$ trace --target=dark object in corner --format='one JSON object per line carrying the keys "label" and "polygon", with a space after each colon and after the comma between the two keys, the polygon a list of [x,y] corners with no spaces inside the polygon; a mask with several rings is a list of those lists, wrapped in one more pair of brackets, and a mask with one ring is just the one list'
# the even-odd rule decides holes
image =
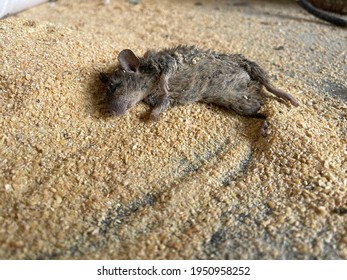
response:
{"label": "dark object in corner", "polygon": [[297,3],[304,9],[308,12],[317,17],[328,22],[333,24],[337,26],[344,27],[346,28],[347,26],[347,20],[340,18],[322,10],[316,7],[307,0],[297,0]]}

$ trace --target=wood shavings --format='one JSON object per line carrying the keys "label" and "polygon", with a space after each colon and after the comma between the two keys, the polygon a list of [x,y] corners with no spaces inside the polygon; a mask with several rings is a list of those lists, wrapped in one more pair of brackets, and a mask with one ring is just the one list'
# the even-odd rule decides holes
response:
{"label": "wood shavings", "polygon": [[[283,9],[281,3],[256,4],[235,8],[222,2],[207,1],[196,9],[192,3],[153,0],[142,1],[136,6],[120,1],[111,1],[106,7],[93,1],[75,2],[61,0],[53,7],[43,5],[1,21],[0,32],[1,61],[0,72],[0,200],[0,257],[4,259],[89,259],[185,259],[252,258],[326,259],[347,258],[346,226],[347,221],[346,140],[346,104],[327,95],[333,87],[346,88],[345,69],[347,34],[331,26],[294,20],[302,15],[293,3],[287,7],[288,18],[268,17],[253,13],[254,9],[264,9],[264,13],[276,14]],[[163,114],[159,123],[148,123],[140,119],[147,109],[145,105],[136,106],[128,115],[120,118],[109,118],[99,109],[98,102],[103,93],[98,74],[114,67],[119,50],[130,47],[143,54],[147,49],[170,46],[187,43],[224,52],[241,53],[263,65],[273,76],[275,83],[295,96],[302,106],[294,109],[269,98],[265,98],[264,110],[269,120],[269,134],[265,139],[260,136],[261,121],[242,117],[217,107],[198,104],[173,108]],[[273,46],[284,46],[276,51]],[[220,9],[212,9],[216,4]]]}

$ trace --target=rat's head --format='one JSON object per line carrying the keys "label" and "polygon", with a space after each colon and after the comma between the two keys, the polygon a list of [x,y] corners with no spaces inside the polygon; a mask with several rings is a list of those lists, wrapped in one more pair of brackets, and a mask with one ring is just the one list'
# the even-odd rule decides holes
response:
{"label": "rat's head", "polygon": [[117,116],[123,115],[127,113],[127,111],[143,99],[146,93],[149,76],[150,75],[140,72],[140,62],[137,56],[130,50],[127,49],[120,52],[118,56],[119,67],[108,77],[105,73],[100,73],[100,80],[105,84],[107,89],[106,96],[106,101],[112,115]]}

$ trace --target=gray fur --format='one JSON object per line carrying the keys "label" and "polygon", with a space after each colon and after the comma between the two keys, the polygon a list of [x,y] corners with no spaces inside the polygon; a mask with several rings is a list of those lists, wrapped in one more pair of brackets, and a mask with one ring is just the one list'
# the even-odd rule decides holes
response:
{"label": "gray fur", "polygon": [[293,106],[298,106],[297,101],[289,94],[273,87],[270,83],[268,76],[260,66],[239,54],[224,54],[209,50],[202,50],[193,46],[180,46],[173,48],[165,49],[158,52],[154,51],[147,51],[142,58],[137,58],[131,50],[124,50],[119,53],[118,59],[120,64],[109,77],[102,72],[100,78],[107,88],[106,101],[112,114],[117,116],[122,115],[139,102],[144,101],[152,107],[150,118],[158,121],[160,113],[171,105],[186,104],[196,102],[212,103],[235,111],[241,115],[264,118],[266,117],[258,112],[262,104],[261,98],[259,94],[263,85],[270,92],[283,99],[291,102]]}

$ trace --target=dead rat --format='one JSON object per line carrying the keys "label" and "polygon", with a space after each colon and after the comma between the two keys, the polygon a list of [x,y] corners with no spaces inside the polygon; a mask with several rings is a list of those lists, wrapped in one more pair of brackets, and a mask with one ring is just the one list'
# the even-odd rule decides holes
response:
{"label": "dead rat", "polygon": [[160,51],[147,51],[144,56],[139,58],[129,49],[122,50],[118,56],[119,65],[110,76],[100,72],[100,79],[107,87],[106,102],[112,115],[119,116],[124,114],[140,101],[144,101],[152,107],[149,119],[158,120],[160,113],[171,105],[186,104],[196,102],[212,103],[235,111],[241,115],[259,118],[267,118],[259,112],[262,105],[260,94],[262,86],[275,95],[295,106],[299,105],[293,96],[271,85],[268,76],[262,68],[256,63],[239,54],[226,54],[208,50],[203,50],[193,46],[179,46],[177,47],[164,49]]}

